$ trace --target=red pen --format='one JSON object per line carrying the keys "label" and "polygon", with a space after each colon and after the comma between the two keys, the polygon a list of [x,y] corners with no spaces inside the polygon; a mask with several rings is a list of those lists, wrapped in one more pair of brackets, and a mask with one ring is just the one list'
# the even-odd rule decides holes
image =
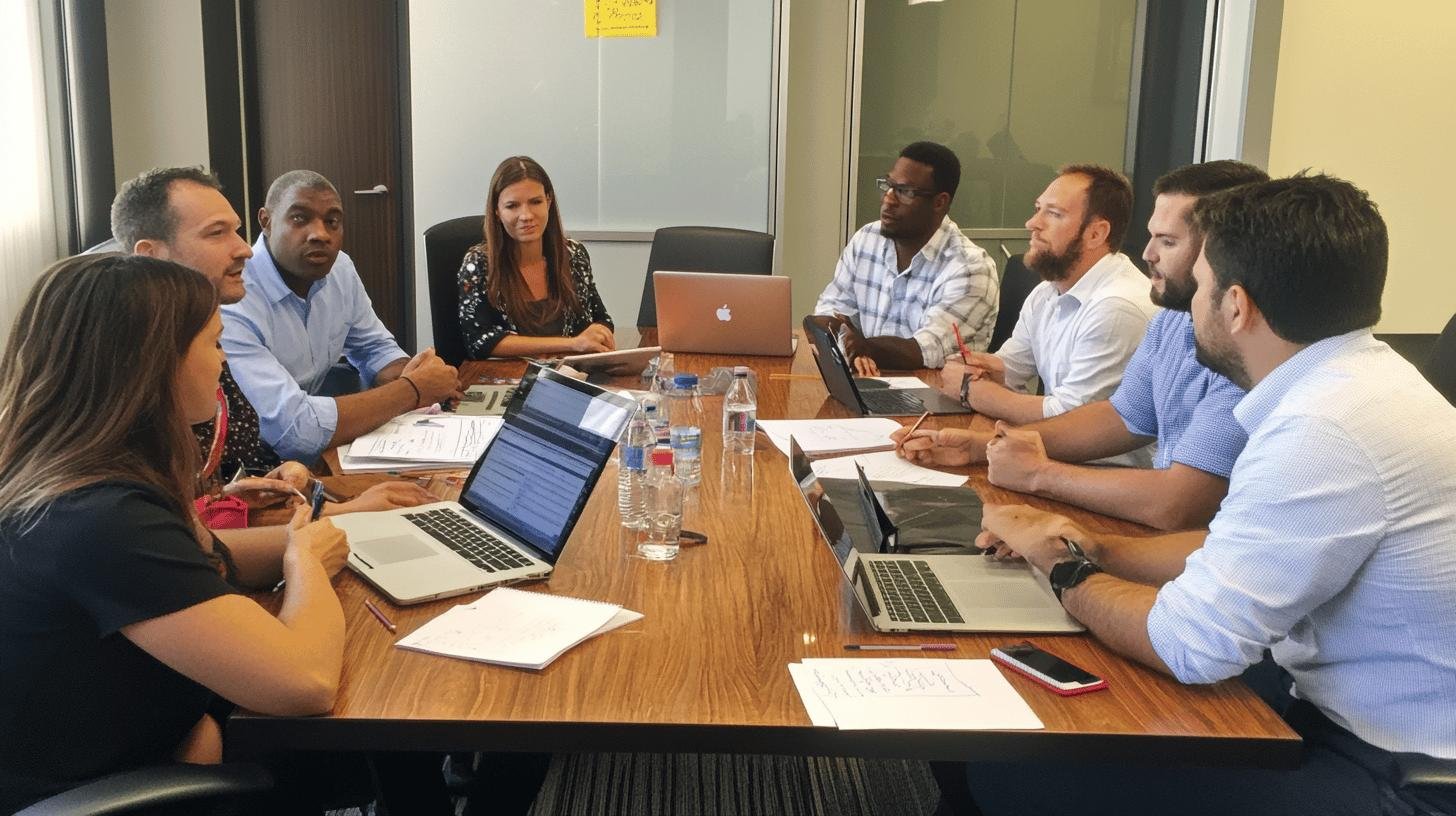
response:
{"label": "red pen", "polygon": [[969,351],[964,343],[961,335],[959,331],[958,324],[952,323],[953,332],[958,346],[963,363],[969,364],[968,355]]}
{"label": "red pen", "polygon": [[378,607],[369,600],[365,599],[364,604],[368,610],[386,629],[392,633],[397,633],[397,626],[390,620],[384,614]]}

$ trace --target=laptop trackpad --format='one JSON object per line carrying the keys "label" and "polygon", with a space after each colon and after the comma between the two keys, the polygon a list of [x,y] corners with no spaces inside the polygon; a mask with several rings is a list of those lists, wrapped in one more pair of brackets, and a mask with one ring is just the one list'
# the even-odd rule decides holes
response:
{"label": "laptop trackpad", "polygon": [[426,557],[433,557],[440,554],[439,550],[424,542],[411,536],[395,536],[364,541],[353,547],[352,551],[371,564],[386,565]]}

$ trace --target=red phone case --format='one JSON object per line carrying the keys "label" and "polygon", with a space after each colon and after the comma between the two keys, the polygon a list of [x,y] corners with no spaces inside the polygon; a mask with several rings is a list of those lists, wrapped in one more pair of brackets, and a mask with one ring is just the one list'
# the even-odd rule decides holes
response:
{"label": "red phone case", "polygon": [[1063,689],[1052,685],[1042,678],[1030,673],[1017,663],[1013,662],[994,651],[989,655],[993,661],[1035,682],[1039,685],[1061,696],[1074,696],[1106,689],[1108,685],[1105,679],[1099,679],[1098,683],[1088,686],[1072,689]]}

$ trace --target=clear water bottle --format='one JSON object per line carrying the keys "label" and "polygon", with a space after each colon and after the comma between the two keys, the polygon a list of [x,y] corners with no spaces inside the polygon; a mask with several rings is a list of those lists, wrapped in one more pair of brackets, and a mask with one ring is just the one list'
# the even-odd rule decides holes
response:
{"label": "clear water bottle", "polygon": [[652,466],[648,472],[646,496],[648,522],[646,539],[637,545],[639,554],[650,560],[671,560],[678,555],[683,507],[684,486],[674,474],[674,453],[669,449],[658,448],[652,452]]}
{"label": "clear water bottle", "polygon": [[756,397],[749,380],[750,369],[746,366],[735,366],[734,378],[724,397],[723,423],[722,430],[725,455],[740,454],[752,455],[754,451],[756,428]]}
{"label": "clear water bottle", "polygon": [[634,411],[619,446],[621,456],[618,477],[618,500],[622,526],[633,529],[645,529],[648,523],[646,485],[649,461],[656,440],[643,406],[639,405]]}
{"label": "clear water bottle", "polygon": [[674,381],[674,360],[671,352],[659,352],[655,372],[649,388],[650,399],[655,406],[653,410],[652,427],[659,442],[665,443],[669,440],[670,417],[670,406],[668,398],[672,390]]}
{"label": "clear water bottle", "polygon": [[702,413],[698,390],[698,378],[696,374],[683,373],[675,375],[673,388],[669,396],[670,440],[677,478],[685,484],[696,485],[701,481],[701,467]]}

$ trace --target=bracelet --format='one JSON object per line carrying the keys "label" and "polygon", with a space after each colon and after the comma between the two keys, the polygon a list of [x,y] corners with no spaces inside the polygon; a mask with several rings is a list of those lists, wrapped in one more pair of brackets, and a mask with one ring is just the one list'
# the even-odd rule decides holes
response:
{"label": "bracelet", "polygon": [[402,375],[398,378],[409,384],[414,392],[415,396],[414,404],[417,409],[420,405],[422,398],[422,394],[417,385],[406,375]]}

